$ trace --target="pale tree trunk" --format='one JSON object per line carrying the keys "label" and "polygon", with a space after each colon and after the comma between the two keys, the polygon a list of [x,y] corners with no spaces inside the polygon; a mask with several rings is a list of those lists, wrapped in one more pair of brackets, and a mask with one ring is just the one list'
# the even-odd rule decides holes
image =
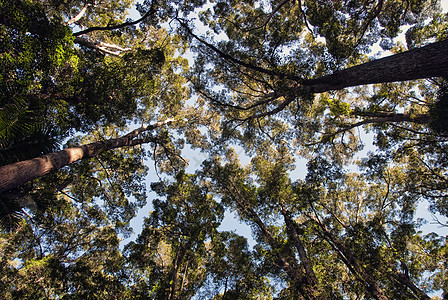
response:
{"label": "pale tree trunk", "polygon": [[72,18],[68,21],[65,23],[68,25],[70,25],[78,21],[83,17],[89,6],[91,6],[90,2],[84,5],[84,6],[76,16]]}
{"label": "pale tree trunk", "polygon": [[168,120],[139,128],[119,138],[96,142],[76,147],[69,148],[56,152],[51,153],[40,157],[11,164],[0,167],[0,193],[16,188],[31,180],[38,178],[51,172],[58,170],[67,165],[79,160],[93,157],[104,151],[124,147],[137,145],[150,142],[152,140],[142,139],[134,139],[141,133],[164,125],[170,123],[173,119]]}
{"label": "pale tree trunk", "polygon": [[301,84],[308,87],[313,93],[320,93],[332,90],[338,90],[349,87],[369,84],[395,82],[435,77],[441,77],[448,76],[448,39],[440,42],[433,43],[423,47],[414,49],[345,69],[323,77],[315,79],[303,80]]}

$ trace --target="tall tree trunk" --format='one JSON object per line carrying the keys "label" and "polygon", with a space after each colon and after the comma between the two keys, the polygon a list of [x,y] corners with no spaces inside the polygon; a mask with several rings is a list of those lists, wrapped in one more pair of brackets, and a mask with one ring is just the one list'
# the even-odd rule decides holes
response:
{"label": "tall tree trunk", "polygon": [[349,87],[369,84],[393,82],[412,80],[426,78],[448,76],[448,39],[440,42],[433,43],[423,47],[414,49],[404,52],[348,68],[320,78],[307,80],[302,81],[302,85],[308,86],[313,93],[320,93],[332,90],[337,90]]}
{"label": "tall tree trunk", "polygon": [[141,144],[150,142],[150,140],[142,139],[134,139],[141,133],[164,125],[172,121],[172,118],[168,120],[139,128],[119,138],[96,142],[76,147],[69,148],[56,152],[51,153],[38,158],[22,161],[0,167],[0,193],[16,188],[31,180],[38,178],[51,172],[59,169],[76,161],[97,156],[101,152],[113,149]]}
{"label": "tall tree trunk", "polygon": [[[303,272],[303,271],[298,268],[298,264],[296,258],[292,255],[278,251],[275,252],[279,263],[279,265],[292,281],[294,286],[299,294],[297,295],[298,299],[316,299],[323,300],[327,297],[319,295],[315,290],[313,285],[312,287]],[[244,197],[234,185],[231,181],[226,188],[227,192],[233,196],[239,209],[242,209],[249,219],[257,225],[263,236],[272,249],[280,249],[280,244],[268,229],[257,213],[253,209],[250,204],[246,202]]]}
{"label": "tall tree trunk", "polygon": [[409,277],[402,273],[402,272],[398,271],[396,267],[392,265],[388,265],[392,271],[388,273],[390,274],[389,275],[400,283],[409,288],[419,299],[424,300],[429,300],[431,299],[424,291],[419,288],[411,281]]}
{"label": "tall tree trunk", "polygon": [[307,285],[307,290],[317,299],[326,299],[317,278],[313,269],[312,264],[306,252],[306,250],[297,232],[294,221],[291,219],[290,215],[285,206],[283,202],[281,205],[281,212],[284,218],[289,236],[291,237],[296,248],[298,252],[300,260],[305,270]]}
{"label": "tall tree trunk", "polygon": [[311,261],[309,259],[305,249],[296,230],[294,222],[291,218],[288,212],[282,203],[281,212],[284,218],[286,225],[288,233],[291,237],[296,248],[299,254],[299,258],[303,265],[309,282],[313,286],[318,284],[317,278],[313,270]]}
{"label": "tall tree trunk", "polygon": [[371,293],[374,298],[380,300],[388,300],[387,296],[384,293],[377,283],[374,277],[360,264],[359,259],[336,238],[328,229],[328,228],[317,219],[310,216],[307,216],[312,220],[322,229],[320,233],[324,235],[323,236],[336,251],[346,265],[351,271],[365,286],[367,291]]}

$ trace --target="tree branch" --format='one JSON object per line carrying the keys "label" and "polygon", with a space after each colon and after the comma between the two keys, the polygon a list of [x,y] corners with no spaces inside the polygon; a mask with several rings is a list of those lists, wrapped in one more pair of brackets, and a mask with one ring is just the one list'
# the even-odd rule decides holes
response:
{"label": "tree branch", "polygon": [[124,52],[128,52],[131,51],[131,48],[124,48],[114,44],[105,43],[100,41],[94,41],[86,37],[83,37],[79,36],[75,38],[74,43],[76,43],[87,47],[93,49],[97,50],[105,54],[109,54],[114,56],[118,56]]}
{"label": "tree branch", "polygon": [[213,45],[207,42],[203,39],[196,35],[186,23],[178,18],[176,19],[180,24],[187,32],[190,35],[197,40],[202,44],[216,53],[222,58],[236,64],[258,72],[272,76],[284,78],[296,81],[296,82],[300,82],[303,80],[299,77],[286,73],[279,72],[263,68],[243,61],[223,52]]}
{"label": "tree branch", "polygon": [[105,27],[100,26],[96,26],[88,28],[84,30],[79,31],[75,33],[73,33],[73,36],[78,36],[86,34],[95,31],[107,31],[124,28],[130,26],[135,25],[143,21],[153,14],[157,11],[154,6],[154,2],[153,2],[150,9],[144,14],[141,18],[134,21],[125,22],[117,25],[109,26],[103,26]]}

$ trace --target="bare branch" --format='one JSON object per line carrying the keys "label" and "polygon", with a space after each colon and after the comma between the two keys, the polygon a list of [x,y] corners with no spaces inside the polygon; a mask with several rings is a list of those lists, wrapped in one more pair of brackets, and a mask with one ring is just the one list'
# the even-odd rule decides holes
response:
{"label": "bare branch", "polygon": [[379,0],[378,4],[375,7],[371,13],[370,17],[365,21],[360,31],[359,31],[355,34],[361,33],[358,39],[355,44],[353,49],[354,49],[359,45],[367,30],[372,21],[378,16],[382,9],[384,0]]}
{"label": "bare branch", "polygon": [[150,9],[141,18],[134,21],[125,22],[117,25],[109,26],[103,26],[105,27],[97,26],[91,27],[84,30],[79,31],[75,33],[73,33],[73,36],[78,36],[86,34],[95,31],[110,31],[112,30],[124,28],[130,26],[135,25],[143,21],[152,15],[156,13],[157,10],[155,8],[153,3]]}
{"label": "bare branch", "polygon": [[299,8],[301,14],[302,14],[304,21],[304,23],[305,25],[312,35],[314,37],[313,31],[308,23],[306,15],[304,10],[303,9],[302,5],[301,0],[297,0],[297,1]]}
{"label": "bare branch", "polygon": [[124,48],[114,44],[105,43],[100,41],[94,41],[88,38],[79,36],[75,38],[74,43],[76,43],[96,50],[105,54],[109,54],[114,56],[118,56],[124,53],[124,52],[128,52],[132,50],[131,48]]}
{"label": "bare branch", "polygon": [[274,8],[272,12],[265,17],[263,23],[259,26],[252,28],[251,28],[247,31],[251,31],[259,29],[266,27],[269,22],[272,18],[283,6],[287,4],[290,0],[284,0],[275,8]]}
{"label": "bare branch", "polygon": [[68,21],[67,20],[66,25],[70,25],[76,22],[82,18],[87,10],[88,7],[92,5],[90,3],[86,3],[85,5],[76,16],[72,18]]}
{"label": "bare branch", "polygon": [[302,80],[301,78],[291,74],[275,71],[263,68],[253,64],[245,62],[234,57],[228,54],[223,52],[213,45],[209,43],[195,34],[193,32],[189,26],[183,21],[178,18],[176,18],[180,24],[187,32],[190,35],[197,40],[202,44],[216,53],[222,58],[236,64],[255,71],[272,76],[284,78],[296,81],[297,82],[301,82]]}

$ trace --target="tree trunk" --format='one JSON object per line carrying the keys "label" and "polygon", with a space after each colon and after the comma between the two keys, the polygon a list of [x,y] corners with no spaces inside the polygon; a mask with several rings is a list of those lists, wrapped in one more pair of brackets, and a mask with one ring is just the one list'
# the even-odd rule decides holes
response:
{"label": "tree trunk", "polygon": [[316,93],[320,93],[332,90],[337,90],[349,87],[369,84],[393,82],[412,80],[426,78],[448,76],[448,39],[440,42],[433,43],[423,47],[414,49],[387,57],[362,64],[336,72],[330,75],[315,79],[305,80],[301,84],[310,88],[311,92]]}
{"label": "tree trunk", "polygon": [[396,269],[395,266],[390,266],[391,270],[393,271],[388,273],[396,280],[400,283],[407,287],[416,295],[422,300],[430,300],[431,298],[422,290],[415,285],[410,279],[410,278]]}
{"label": "tree trunk", "polygon": [[304,267],[309,283],[313,286],[317,285],[318,281],[313,269],[311,261],[309,259],[305,249],[296,230],[294,222],[289,215],[289,213],[283,205],[281,212],[284,218],[288,233],[289,233],[298,252],[300,260]]}
{"label": "tree trunk", "polygon": [[312,267],[312,264],[306,252],[306,249],[301,241],[296,229],[294,221],[291,218],[283,203],[282,202],[281,212],[284,218],[287,229],[289,235],[292,239],[295,246],[298,252],[300,260],[305,270],[306,279],[307,283],[305,288],[312,294],[315,299],[320,299],[322,300],[327,299],[324,295],[318,280]]}
{"label": "tree trunk", "polygon": [[323,236],[336,251],[346,265],[352,272],[365,285],[366,289],[375,299],[382,300],[388,300],[387,296],[384,293],[380,287],[377,283],[374,277],[369,274],[359,261],[357,257],[340,242],[337,239],[328,229],[327,227],[318,220],[310,216],[307,216],[312,220],[322,229]]}
{"label": "tree trunk", "polygon": [[168,120],[139,128],[119,138],[96,142],[76,147],[69,148],[48,154],[41,157],[15,163],[0,167],[0,193],[19,187],[29,181],[40,177],[74,162],[79,160],[93,157],[104,151],[123,147],[136,145],[150,142],[150,140],[134,139],[140,133],[165,125],[173,120]]}

